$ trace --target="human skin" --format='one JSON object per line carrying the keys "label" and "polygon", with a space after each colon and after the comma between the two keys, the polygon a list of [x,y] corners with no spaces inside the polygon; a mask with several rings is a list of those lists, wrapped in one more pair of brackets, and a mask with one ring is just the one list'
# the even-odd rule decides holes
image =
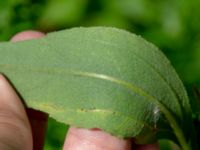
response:
{"label": "human skin", "polygon": [[[44,145],[45,132],[47,127],[48,114],[31,109],[29,109],[24,105],[12,86],[8,80],[4,76],[0,74],[0,136],[0,150],[42,150]],[[86,129],[71,127],[68,132],[63,146],[63,150],[134,150],[157,150],[159,149],[157,144],[147,145],[141,145],[139,146],[133,143],[130,139],[128,140],[120,139],[109,134],[99,129]],[[43,33],[35,31],[26,31],[16,34],[11,40],[11,42],[15,42],[23,40],[27,40],[35,38],[39,38],[45,36]]]}

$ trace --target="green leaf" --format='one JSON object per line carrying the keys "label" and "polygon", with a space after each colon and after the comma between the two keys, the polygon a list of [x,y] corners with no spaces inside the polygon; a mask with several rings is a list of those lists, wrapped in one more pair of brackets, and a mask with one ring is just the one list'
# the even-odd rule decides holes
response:
{"label": "green leaf", "polygon": [[134,137],[138,143],[146,143],[151,142],[156,138],[168,138],[180,144],[184,150],[189,150],[191,145],[194,146],[195,138],[191,116],[191,111],[189,101],[183,85],[175,71],[165,56],[153,45],[138,36],[119,29],[103,27],[93,27],[89,28],[75,28],[58,32],[51,33],[43,38],[13,43],[7,42],[0,44],[0,71],[8,77],[24,99],[28,106],[48,113],[55,119],[61,122],[68,124],[86,128],[100,128],[114,135],[121,137]]}

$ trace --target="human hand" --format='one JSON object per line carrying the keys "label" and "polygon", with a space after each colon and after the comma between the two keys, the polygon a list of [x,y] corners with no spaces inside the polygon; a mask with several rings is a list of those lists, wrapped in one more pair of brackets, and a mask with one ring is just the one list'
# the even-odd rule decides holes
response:
{"label": "human hand", "polygon": [[[44,113],[37,111],[31,109],[25,108],[20,99],[13,88],[4,76],[0,74],[0,150],[41,150],[43,149],[45,133],[47,122],[48,115]],[[144,145],[140,146],[133,144],[131,140],[126,140],[120,139],[102,131],[98,129],[84,129],[73,127],[72,126],[69,130],[64,143],[63,150],[129,150],[133,149],[140,150],[157,150],[159,149],[157,144],[148,145]],[[17,34],[10,41],[17,41],[30,39],[35,38],[39,38],[45,35],[41,33],[34,31],[28,31]]]}

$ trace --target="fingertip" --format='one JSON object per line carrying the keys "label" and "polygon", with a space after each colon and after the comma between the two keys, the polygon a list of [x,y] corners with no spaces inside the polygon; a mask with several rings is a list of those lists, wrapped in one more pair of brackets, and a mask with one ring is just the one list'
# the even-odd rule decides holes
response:
{"label": "fingertip", "polygon": [[21,41],[25,40],[34,39],[40,38],[44,36],[45,36],[45,34],[41,32],[32,30],[30,30],[26,31],[20,32],[13,36],[11,39],[12,42]]}
{"label": "fingertip", "polygon": [[103,150],[101,149],[108,150],[131,150],[131,142],[128,140],[120,139],[111,135],[110,134],[100,130],[95,129],[95,130],[71,127],[68,132],[68,134],[66,138],[63,150],[76,150],[80,149],[85,150]]}

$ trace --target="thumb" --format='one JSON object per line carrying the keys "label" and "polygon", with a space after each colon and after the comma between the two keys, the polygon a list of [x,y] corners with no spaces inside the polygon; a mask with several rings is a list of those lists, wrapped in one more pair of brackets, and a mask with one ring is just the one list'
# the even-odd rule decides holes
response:
{"label": "thumb", "polygon": [[24,149],[28,150],[32,149],[32,138],[30,126],[25,110],[19,98],[15,92],[3,75],[0,75],[0,148],[1,150],[12,149]]}

